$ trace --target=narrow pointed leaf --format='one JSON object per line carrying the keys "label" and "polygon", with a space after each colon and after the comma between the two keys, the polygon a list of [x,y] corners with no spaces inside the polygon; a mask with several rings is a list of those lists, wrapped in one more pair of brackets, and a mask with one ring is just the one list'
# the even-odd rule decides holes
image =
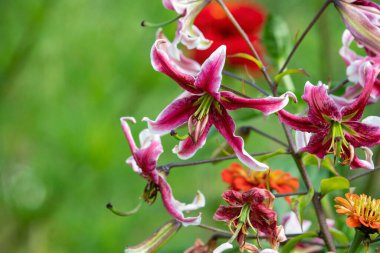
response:
{"label": "narrow pointed leaf", "polygon": [[333,191],[345,189],[347,189],[350,187],[350,183],[348,179],[345,178],[340,176],[335,176],[337,177],[333,177],[321,180],[321,192],[322,196],[324,196],[329,193]]}
{"label": "narrow pointed leaf", "polygon": [[337,228],[329,228],[329,230],[335,240],[337,241],[342,245],[349,245],[350,242],[346,234],[341,231],[336,229]]}
{"label": "narrow pointed leaf", "polygon": [[305,239],[318,237],[318,234],[315,232],[307,232],[295,237],[291,239],[286,243],[282,249],[281,253],[289,253],[293,250],[296,245],[296,244]]}
{"label": "narrow pointed leaf", "polygon": [[336,176],[340,176],[340,175],[336,170],[334,165],[331,159],[327,157],[326,157],[322,160],[321,160],[316,156],[312,154],[307,153],[306,152],[302,158],[303,162],[306,166],[308,166],[313,165],[327,169],[330,172]]}
{"label": "narrow pointed leaf", "polygon": [[279,83],[285,76],[293,74],[302,74],[308,76],[310,75],[303,69],[288,69],[283,72],[275,76],[275,78],[274,78],[276,83]]}
{"label": "narrow pointed leaf", "polygon": [[125,248],[125,253],[150,253],[155,252],[162,246],[178,231],[181,226],[181,223],[175,220],[172,220],[164,224],[153,233],[150,237],[140,244],[135,246]]}
{"label": "narrow pointed leaf", "polygon": [[262,69],[263,67],[263,65],[259,60],[252,56],[248,54],[244,53],[238,53],[236,54],[227,56],[230,58],[242,58],[250,61],[254,63],[258,66],[259,69]]}
{"label": "narrow pointed leaf", "polygon": [[282,148],[275,150],[275,151],[264,155],[258,156],[257,155],[256,159],[262,162],[264,162],[270,158],[280,155],[288,153],[283,149]]}
{"label": "narrow pointed leaf", "polygon": [[270,14],[267,19],[266,24],[264,28],[263,35],[263,41],[266,48],[267,54],[273,61],[277,66],[281,65],[286,56],[290,51],[291,46],[290,41],[290,35],[288,27],[285,21],[281,17]]}
{"label": "narrow pointed leaf", "polygon": [[304,211],[308,205],[311,201],[314,195],[314,190],[315,189],[311,188],[306,195],[302,195],[298,197],[292,201],[293,208],[299,220],[299,223],[301,224],[301,228],[303,231],[303,226],[302,228],[303,222],[303,215]]}

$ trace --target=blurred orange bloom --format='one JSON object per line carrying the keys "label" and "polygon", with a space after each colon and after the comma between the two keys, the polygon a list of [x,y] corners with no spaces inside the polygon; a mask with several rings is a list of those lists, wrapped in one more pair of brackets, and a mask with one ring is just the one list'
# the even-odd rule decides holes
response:
{"label": "blurred orange bloom", "polygon": [[364,194],[359,195],[355,194],[347,193],[345,195],[346,199],[340,197],[336,197],[335,202],[339,205],[335,205],[336,212],[342,214],[349,216],[346,221],[347,226],[353,228],[357,228],[362,226],[376,230],[380,233],[380,200],[372,199],[372,197]]}
{"label": "blurred orange bloom", "polygon": [[[247,191],[253,187],[266,188],[267,181],[271,190],[275,190],[279,194],[295,192],[299,189],[299,182],[298,178],[293,177],[290,173],[279,170],[271,170],[270,173],[266,172],[254,172],[256,171],[249,172],[243,168],[240,164],[232,163],[229,168],[224,169],[221,174],[223,181],[229,184],[231,189],[238,191]],[[290,197],[285,197],[286,201],[290,204],[291,202]]]}

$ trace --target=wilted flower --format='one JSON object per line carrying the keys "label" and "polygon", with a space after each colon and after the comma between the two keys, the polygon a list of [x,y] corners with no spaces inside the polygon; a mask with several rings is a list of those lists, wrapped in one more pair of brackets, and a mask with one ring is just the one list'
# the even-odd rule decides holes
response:
{"label": "wilted flower", "polygon": [[[308,104],[308,117],[303,117],[294,115],[284,110],[279,112],[279,117],[281,121],[296,130],[313,133],[306,147],[302,148],[300,151],[317,155],[321,160],[327,153],[333,153],[335,157],[340,157],[342,165],[350,165],[351,169],[361,168],[373,169],[372,152],[369,148],[380,143],[380,118],[372,116],[365,119],[361,122],[359,122],[362,116],[373,86],[380,69],[374,69],[372,64],[368,62],[361,67],[361,76],[364,80],[365,84],[362,94],[350,103],[342,105],[338,104],[327,92],[327,86],[319,83],[316,87],[307,81],[303,98]],[[363,148],[366,156],[366,160],[360,160],[356,155],[355,148]]]}
{"label": "wilted flower", "polygon": [[336,212],[348,216],[346,220],[346,225],[352,228],[357,228],[367,233],[373,233],[380,232],[380,200],[372,199],[372,197],[364,194],[358,195],[356,194],[346,193],[344,198],[340,197],[336,197],[334,201],[338,204],[336,206],[335,204]]}
{"label": "wilted flower", "polygon": [[249,227],[266,235],[273,248],[277,249],[280,242],[286,240],[282,226],[277,226],[277,213],[272,209],[273,207],[274,195],[265,189],[253,188],[248,191],[243,193],[232,190],[225,191],[222,196],[229,206],[220,206],[214,215],[214,219],[227,222],[233,235],[229,241],[217,248],[232,248],[231,242],[236,239],[239,244],[241,249],[247,250],[249,252],[255,252],[256,247],[246,242],[246,237],[248,233]]}
{"label": "wilted flower", "polygon": [[358,42],[369,50],[376,54],[380,54],[380,6],[374,2],[363,0],[334,0],[335,5],[339,11],[342,17],[347,28],[352,34],[357,42]]}
{"label": "wilted flower", "polygon": [[162,134],[168,133],[177,134],[173,131],[178,127],[187,123],[188,125],[188,135],[183,137],[177,136],[177,138],[182,140],[179,145],[174,150],[180,158],[185,159],[192,157],[198,149],[202,147],[205,143],[207,135],[213,124],[223,136],[234,151],[239,159],[250,168],[258,170],[266,170],[268,166],[257,161],[244,150],[244,143],[243,139],[235,135],[235,123],[226,110],[235,110],[241,108],[251,108],[259,110],[266,114],[270,114],[282,109],[289,101],[288,95],[295,99],[294,93],[288,92],[280,97],[270,97],[259,99],[249,99],[238,96],[231,92],[225,91],[219,91],[226,54],[226,50],[225,46],[219,47],[202,65],[199,72],[195,74],[185,69],[183,65],[179,65],[173,60],[171,55],[168,51],[169,46],[165,40],[157,40],[152,49],[151,56],[153,66],[155,70],[162,72],[170,77],[178,83],[185,91],[159,114],[156,120],[152,121],[146,118],[149,127],[152,132]]}
{"label": "wilted flower", "polygon": [[[250,48],[218,3],[212,2],[202,10],[196,18],[195,21],[196,26],[200,28],[205,36],[209,39],[213,41],[212,45],[206,50],[200,50],[194,51],[194,58],[199,62],[205,61],[211,53],[223,44],[227,46],[227,54],[230,55],[240,53],[251,53]],[[265,20],[265,14],[261,7],[250,2],[244,1],[230,1],[225,3],[228,8],[239,24],[244,30],[256,49],[260,52],[262,47],[260,43],[260,39],[259,35]],[[227,62],[235,66],[247,66],[253,70],[258,70],[257,65],[251,62],[241,58],[227,58]]]}
{"label": "wilted flower", "polygon": [[131,117],[121,118],[121,124],[133,156],[127,159],[127,163],[132,167],[134,171],[146,179],[148,183],[144,193],[144,198],[148,203],[152,203],[155,199],[158,192],[161,193],[163,203],[168,212],[172,217],[181,222],[186,226],[189,225],[198,225],[201,220],[200,214],[198,217],[191,217],[185,218],[182,211],[189,211],[198,209],[205,205],[205,200],[203,195],[199,191],[192,204],[186,205],[174,199],[170,185],[167,183],[165,175],[157,170],[157,161],[163,150],[159,136],[151,134],[147,128],[140,133],[140,141],[142,147],[138,148],[135,143],[129,126],[128,121],[135,123],[135,119]]}
{"label": "wilted flower", "polygon": [[[274,190],[278,193],[289,193],[297,191],[299,187],[299,183],[298,178],[293,177],[290,173],[279,170],[271,170],[269,173],[265,172],[250,172],[244,169],[241,165],[236,163],[232,163],[229,168],[223,170],[221,175],[224,182],[229,183],[231,190],[243,191],[247,191],[255,187],[261,188],[265,189],[268,181],[269,187]],[[291,201],[289,197],[285,197],[289,204]]]}
{"label": "wilted flower", "polygon": [[182,43],[184,45],[189,49],[197,49],[202,50],[206,49],[211,45],[212,41],[206,39],[202,33],[194,24],[194,20],[198,14],[211,0],[163,0],[163,4],[166,8],[174,11],[178,14],[183,16],[178,20],[177,30],[175,38],[173,43],[176,47],[178,43]]}
{"label": "wilted flower", "polygon": [[[374,69],[380,69],[380,54],[376,54],[371,52],[370,51],[368,56],[361,56],[349,48],[354,39],[351,33],[347,29],[343,34],[342,39],[343,45],[340,50],[340,54],[343,58],[347,66],[347,74],[348,80],[356,84],[347,88],[345,94],[342,96],[347,99],[351,99],[357,97],[362,91],[365,84],[361,75],[361,70],[362,66],[368,62],[372,63]],[[371,93],[370,102],[376,102],[380,97],[380,82],[379,78],[377,78],[372,89]]]}

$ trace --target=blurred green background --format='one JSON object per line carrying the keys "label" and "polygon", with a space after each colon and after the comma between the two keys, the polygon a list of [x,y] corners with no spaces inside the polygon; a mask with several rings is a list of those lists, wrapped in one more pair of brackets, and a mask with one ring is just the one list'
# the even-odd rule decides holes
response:
{"label": "blurred green background", "polygon": [[[126,245],[133,245],[142,241],[161,224],[170,219],[159,200],[152,206],[144,205],[138,214],[128,218],[115,217],[104,207],[109,200],[119,209],[130,210],[136,205],[145,185],[145,181],[133,172],[124,162],[130,152],[118,122],[121,116],[133,116],[139,120],[144,116],[153,118],[182,91],[171,79],[151,69],[149,54],[155,37],[155,29],[139,27],[143,18],[156,23],[174,17],[174,13],[163,8],[160,0],[122,1],[52,0],[2,0],[0,4],[0,223],[0,252],[9,253],[27,252],[31,253],[96,252],[123,252]],[[345,79],[345,67],[337,52],[341,45],[341,37],[344,27],[335,9],[331,6],[301,46],[289,66],[303,67],[310,73],[312,82],[331,80],[334,85]],[[202,210],[204,223],[216,225],[211,216],[221,202],[220,195],[227,186],[221,181],[220,171],[230,162],[174,169],[169,178],[177,200],[190,202],[199,188],[207,197],[207,207]],[[280,15],[288,22],[291,32],[294,36],[301,33],[323,2],[292,0],[285,1],[268,0],[259,2],[267,11]],[[211,233],[192,227],[180,231],[161,252],[182,252],[199,237],[205,240]],[[237,125],[254,124],[270,133],[283,136],[275,116],[264,119],[260,116],[255,118],[244,117],[248,111],[233,115],[241,119]],[[273,150],[279,147],[254,133],[245,147],[251,152]],[[179,160],[170,151],[176,142],[170,137],[162,137],[166,152],[161,156],[160,164]],[[298,176],[291,160],[279,157],[268,161],[273,168],[291,171]],[[218,146],[216,140],[223,141],[219,135],[213,134],[202,152],[198,153],[192,160],[204,158]],[[294,80],[298,95],[302,94],[305,77],[297,76]],[[282,199],[278,201],[280,215],[290,209]],[[241,82],[226,78],[224,83],[239,89]],[[322,174],[314,167],[311,173],[316,178],[329,175],[324,170]],[[369,182],[365,187],[378,195],[378,188]],[[139,122],[132,130],[136,135],[145,125]],[[175,28],[174,23],[164,30],[171,37]],[[253,96],[258,96],[257,92],[247,88],[247,92]],[[363,185],[363,181],[358,180],[357,185]],[[377,109],[371,106],[372,113]]]}

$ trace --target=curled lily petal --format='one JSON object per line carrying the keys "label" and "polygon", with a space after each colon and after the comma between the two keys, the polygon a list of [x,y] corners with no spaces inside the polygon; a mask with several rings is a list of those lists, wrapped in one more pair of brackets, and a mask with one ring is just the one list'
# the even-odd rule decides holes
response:
{"label": "curled lily petal", "polygon": [[214,220],[223,221],[230,221],[239,216],[239,215],[241,211],[241,206],[223,206],[221,204],[213,216]]}
{"label": "curled lily petal", "polygon": [[226,55],[226,46],[223,45],[213,52],[209,58],[205,61],[201,67],[201,70],[196,79],[195,84],[196,87],[205,91],[211,95],[218,100],[220,95],[219,94],[219,90],[222,78],[222,71],[224,66]]}
{"label": "curled lily petal", "polygon": [[194,199],[192,203],[188,204],[186,204],[179,202],[177,204],[179,210],[184,211],[190,211],[197,210],[205,206],[205,198],[203,194],[199,191],[198,190],[197,194]]}
{"label": "curled lily petal", "polygon": [[328,87],[320,82],[317,86],[312,85],[309,81],[305,85],[304,94],[301,98],[308,103],[309,109],[308,113],[308,117],[311,121],[315,122],[320,125],[328,125],[330,120],[330,119],[339,121],[341,118],[341,114],[338,106],[332,98],[328,95],[327,91]]}
{"label": "curled lily petal", "polygon": [[241,108],[251,108],[256,109],[262,111],[266,115],[274,113],[282,109],[287,105],[289,101],[289,97],[293,99],[293,101],[297,102],[296,96],[291,92],[287,92],[279,97],[268,97],[259,99],[255,99],[243,98],[232,93],[227,91],[221,91],[221,98],[220,102],[226,109],[231,110],[235,110]]}
{"label": "curled lily petal", "polygon": [[375,145],[380,144],[380,127],[376,126],[373,126],[365,124],[358,122],[345,122],[344,124],[349,130],[350,128],[350,133],[346,133],[345,137],[349,143],[350,143],[355,147],[359,147],[364,146],[371,147]]}
{"label": "curled lily petal", "polygon": [[296,150],[297,152],[301,149],[307,146],[308,143],[310,139],[312,134],[307,132],[295,131],[295,140]]}
{"label": "curled lily petal", "polygon": [[162,29],[159,29],[156,34],[156,39],[158,40],[162,40],[166,43],[161,43],[160,45],[162,50],[170,57],[170,59],[176,66],[181,72],[190,74],[191,75],[195,76],[200,70],[200,64],[196,61],[192,59],[185,56],[176,46],[169,42],[169,41],[162,31]]}
{"label": "curled lily petal", "polygon": [[184,226],[195,225],[199,225],[201,221],[201,217],[200,213],[197,217],[187,217],[185,218],[183,213],[183,209],[184,204],[178,204],[179,202],[178,201],[174,199],[171,188],[164,178],[161,176],[158,184],[159,184],[160,191],[162,195],[162,199],[163,203],[169,214],[177,220],[181,222]]}
{"label": "curled lily petal", "polygon": [[168,133],[173,130],[187,122],[189,118],[197,109],[194,104],[199,98],[199,96],[195,95],[185,92],[168,105],[157,117],[156,121],[153,121],[145,117],[143,120],[148,122],[148,127],[153,133],[162,134]]}
{"label": "curled lily petal", "polygon": [[360,76],[361,83],[364,83],[364,88],[359,97],[352,103],[342,108],[342,115],[345,120],[350,120],[354,121],[361,118],[365,107],[366,106],[376,79],[380,71],[380,65],[378,68],[374,68],[372,63],[368,61],[361,65],[360,70],[361,78]]}
{"label": "curled lily petal", "polygon": [[213,252],[214,253],[220,253],[233,248],[233,245],[231,243],[227,242],[225,243],[224,243],[217,247]]}
{"label": "curled lily petal", "polygon": [[169,49],[170,46],[167,40],[162,39],[158,39],[154,44],[151,51],[151,61],[152,65],[155,70],[163,73],[170,77],[174,80],[184,89],[194,94],[198,94],[203,93],[197,89],[194,85],[195,79],[193,75],[189,73],[186,69],[180,68],[183,66],[178,64],[178,60],[174,58],[174,56],[170,54]]}
{"label": "curled lily petal", "polygon": [[363,160],[360,159],[355,155],[352,162],[351,161],[350,167],[351,169],[355,169],[362,168],[372,170],[374,169],[374,164],[372,159],[373,153],[370,149],[366,147],[362,147],[362,148],[364,151],[365,155],[365,159]]}
{"label": "curled lily petal", "polygon": [[211,1],[209,0],[199,0],[195,1],[181,0],[163,0],[163,4],[166,8],[174,11],[182,16],[178,21],[177,30],[176,35],[174,40],[174,44],[182,43],[184,45],[189,49],[195,49],[202,50],[206,49],[210,46],[212,42],[206,39],[200,30],[194,25],[194,21],[199,12]]}
{"label": "curled lily petal", "polygon": [[280,110],[278,113],[279,119],[281,122],[293,128],[294,129],[305,132],[317,132],[319,128],[315,124],[314,122],[307,117],[305,117],[294,115],[290,113],[285,110]]}
{"label": "curled lily petal", "polygon": [[222,136],[223,136],[234,151],[236,155],[242,163],[244,163],[248,168],[260,171],[267,170],[269,167],[265,164],[260,162],[255,159],[245,151],[244,146],[244,140],[240,137],[235,135],[235,123],[227,112],[223,107],[220,107],[220,111],[216,110],[216,108],[213,108],[212,119],[213,117],[213,122],[215,126]]}
{"label": "curled lily petal", "polygon": [[329,139],[325,140],[328,135],[329,131],[329,129],[325,129],[312,135],[306,147],[305,147],[299,150],[302,152],[307,152],[313,154],[317,156],[321,159],[326,155],[331,145],[331,139]]}

